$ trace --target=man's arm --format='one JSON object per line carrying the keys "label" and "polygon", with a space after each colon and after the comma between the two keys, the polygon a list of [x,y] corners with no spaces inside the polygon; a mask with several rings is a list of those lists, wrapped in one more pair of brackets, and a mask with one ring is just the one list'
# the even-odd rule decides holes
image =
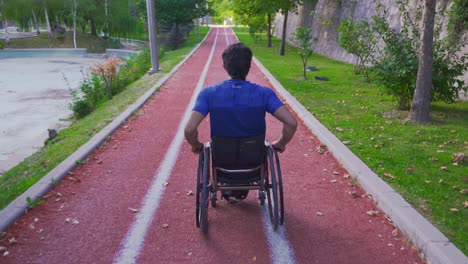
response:
{"label": "man's arm", "polygon": [[184,130],[185,138],[191,146],[192,148],[192,152],[194,153],[198,153],[202,151],[203,149],[203,145],[198,139],[198,127],[203,119],[206,117],[202,115],[202,114],[196,111],[192,111],[192,112]]}
{"label": "man's arm", "polygon": [[279,151],[279,152],[283,152],[286,148],[286,144],[291,140],[295,133],[297,128],[297,122],[295,118],[291,113],[286,106],[283,105],[274,112],[273,114],[277,119],[283,123],[283,127],[281,137],[272,143],[273,147]]}

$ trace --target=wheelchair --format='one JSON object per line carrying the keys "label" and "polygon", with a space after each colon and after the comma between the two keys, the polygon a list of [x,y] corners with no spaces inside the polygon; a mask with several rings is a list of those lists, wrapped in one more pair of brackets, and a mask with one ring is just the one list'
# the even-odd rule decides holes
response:
{"label": "wheelchair", "polygon": [[208,229],[208,210],[210,202],[212,207],[216,207],[217,199],[217,192],[244,191],[258,190],[258,197],[260,205],[264,206],[266,200],[273,229],[277,230],[279,225],[283,225],[284,221],[284,206],[282,177],[279,157],[277,152],[268,141],[265,141],[265,135],[260,136],[239,138],[213,137],[211,141],[204,144],[204,149],[199,155],[197,174],[196,191],[196,226],[206,233]]}

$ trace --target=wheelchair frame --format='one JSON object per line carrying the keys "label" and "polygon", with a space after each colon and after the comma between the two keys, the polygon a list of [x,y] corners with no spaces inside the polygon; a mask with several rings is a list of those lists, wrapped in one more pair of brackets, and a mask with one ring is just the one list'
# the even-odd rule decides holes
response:
{"label": "wheelchair frame", "polygon": [[[208,210],[210,201],[212,206],[216,208],[217,192],[235,190],[259,190],[259,195],[260,205],[263,207],[267,198],[270,219],[274,230],[276,231],[279,225],[284,225],[284,206],[282,176],[279,157],[277,152],[268,141],[265,141],[265,153],[264,162],[259,166],[250,169],[232,170],[216,167],[210,168],[212,152],[211,142],[205,143],[203,151],[199,153],[199,158],[197,172],[196,199],[196,226],[206,233],[208,229]],[[260,169],[260,181],[255,181],[243,182],[239,184],[226,184],[220,185],[218,178],[218,171],[226,173],[244,173],[253,172]]]}

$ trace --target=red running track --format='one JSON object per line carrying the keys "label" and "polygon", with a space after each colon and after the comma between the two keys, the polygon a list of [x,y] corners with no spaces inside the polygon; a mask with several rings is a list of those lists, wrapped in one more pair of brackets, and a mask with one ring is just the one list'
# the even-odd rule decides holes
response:
{"label": "red running track", "polygon": [[[346,177],[346,172],[330,153],[319,154],[315,149],[321,144],[306,127],[300,124],[296,135],[285,152],[281,155],[285,198],[285,224],[277,234],[272,235],[271,227],[264,224],[262,208],[253,192],[245,201],[235,204],[218,201],[218,208],[209,208],[209,230],[207,236],[195,227],[195,195],[186,195],[190,191],[195,193],[197,157],[191,153],[188,144],[180,140],[180,127],[205,66],[208,72],[202,86],[222,81],[228,77],[222,68],[221,53],[228,43],[237,42],[231,29],[219,27],[211,30],[206,40],[194,54],[160,89],[142,108],[139,114],[131,118],[113,134],[110,140],[91,155],[86,163],[75,169],[71,178],[66,178],[44,197],[46,203],[38,206],[20,218],[7,231],[7,239],[2,240],[0,246],[8,247],[9,256],[0,257],[0,263],[253,263],[425,263],[397,231],[390,221],[381,213],[373,217],[366,213],[371,210],[377,210],[376,206],[354,182]],[[247,79],[271,87],[265,76],[254,64]],[[268,116],[267,138],[273,140],[279,135],[281,127],[277,121]],[[199,130],[202,141],[209,140],[208,119]],[[173,152],[174,164],[173,169],[159,166],[170,164],[171,158],[166,155]],[[145,215],[146,208],[153,208],[155,216]],[[147,196],[151,187],[157,191]],[[212,51],[212,62],[206,64]],[[168,172],[167,180],[160,175]],[[16,243],[7,243],[13,237]],[[123,258],[129,251],[130,258]],[[177,144],[178,136],[181,146]]]}

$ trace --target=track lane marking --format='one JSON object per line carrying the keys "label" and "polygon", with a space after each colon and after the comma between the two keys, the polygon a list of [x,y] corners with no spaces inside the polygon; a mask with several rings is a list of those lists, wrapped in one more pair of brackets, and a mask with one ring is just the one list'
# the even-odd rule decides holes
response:
{"label": "track lane marking", "polygon": [[155,175],[154,180],[144,198],[141,206],[125,238],[121,243],[119,251],[114,259],[113,263],[120,264],[136,263],[138,257],[143,246],[147,232],[156,214],[164,189],[163,185],[168,179],[171,173],[177,159],[179,151],[184,139],[184,128],[188,120],[197,96],[199,92],[203,87],[213,56],[217,43],[219,28],[217,28],[214,42],[209,56],[190,101],[185,111],[175,136],[172,141],[166,154]]}
{"label": "track lane marking", "polygon": [[[264,232],[267,240],[271,263],[280,264],[292,264],[297,262],[294,251],[290,242],[287,237],[286,229],[282,226],[279,226],[276,232],[273,230],[268,209],[268,201],[265,201],[265,205],[262,207],[262,211]],[[236,36],[231,28],[231,31],[235,39],[239,42],[237,35]]]}

